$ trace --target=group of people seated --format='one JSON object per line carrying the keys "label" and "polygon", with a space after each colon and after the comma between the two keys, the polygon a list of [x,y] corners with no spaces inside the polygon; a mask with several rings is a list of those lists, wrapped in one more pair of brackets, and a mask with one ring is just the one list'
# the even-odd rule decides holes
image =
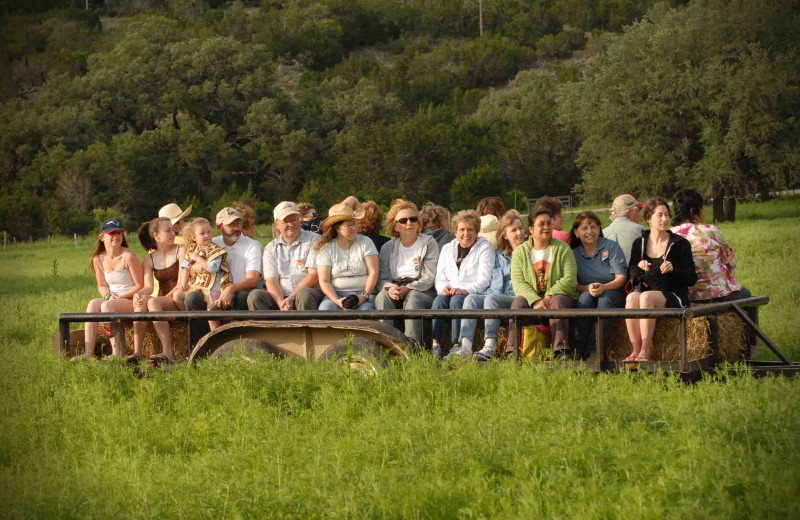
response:
{"label": "group of people seated", "polygon": [[[630,194],[617,196],[611,208],[612,225],[602,229],[600,218],[590,210],[578,213],[570,230],[564,232],[561,203],[552,197],[539,198],[525,221],[517,210],[507,211],[501,199],[492,196],[481,201],[476,210],[463,210],[451,217],[446,209],[430,202],[420,210],[414,202],[397,200],[383,219],[381,208],[372,201],[360,202],[352,196],[331,207],[326,218],[321,218],[311,204],[283,201],[274,208],[274,239],[264,247],[253,238],[255,214],[243,203],[221,209],[214,219],[219,236],[214,237],[211,223],[202,217],[186,221],[191,211],[170,203],[162,208],[157,218],[140,225],[138,236],[147,254],[142,263],[129,248],[121,221],[109,218],[102,224],[92,262],[100,297],[89,302],[86,312],[120,312],[235,309],[240,310],[456,309],[683,308],[694,302],[727,301],[751,296],[735,279],[736,255],[715,226],[705,223],[703,196],[690,188],[675,192],[672,209],[665,199],[656,197],[639,204]],[[501,320],[485,319],[483,349],[473,354],[477,319],[451,319],[451,350],[443,352],[445,319],[434,319],[428,345],[435,356],[493,359]],[[593,319],[549,319],[555,357],[585,359],[595,350]],[[632,351],[625,361],[649,361],[656,319],[626,319]],[[174,358],[168,321],[152,322],[163,349],[153,361],[169,362]],[[422,319],[408,319],[395,323],[413,343],[424,345]],[[147,321],[134,322],[132,362],[140,359]],[[95,323],[85,324],[86,358],[93,356],[98,330]],[[603,342],[609,342],[614,319],[603,319]],[[123,355],[122,345],[113,345],[113,355]],[[220,322],[210,319],[206,327],[214,330]],[[191,330],[194,341],[206,331]],[[196,328],[206,324],[192,320]]]}

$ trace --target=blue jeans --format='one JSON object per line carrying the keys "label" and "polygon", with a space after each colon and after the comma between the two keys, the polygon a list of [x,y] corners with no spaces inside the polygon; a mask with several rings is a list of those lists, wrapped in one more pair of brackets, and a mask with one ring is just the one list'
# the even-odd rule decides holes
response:
{"label": "blue jeans", "polygon": [[[329,297],[325,296],[319,306],[319,310],[342,310],[337,304],[332,301]],[[363,291],[336,291],[337,296],[340,298],[352,295],[356,295],[363,294]],[[357,310],[375,310],[375,305],[374,301],[367,301],[358,307]]]}
{"label": "blue jeans", "polygon": [[[467,297],[463,307],[465,309],[484,309],[488,310],[509,309],[515,297],[498,294],[484,295],[472,294]],[[473,319],[462,319],[459,337],[468,339],[474,342],[474,337],[477,326],[477,320]],[[497,340],[500,324],[500,319],[486,319],[485,322],[484,340],[489,338]]]}
{"label": "blue jeans", "polygon": [[[464,302],[468,295],[462,295],[448,296],[439,294],[433,301],[431,309],[459,309],[463,308]],[[444,319],[434,318],[432,321],[432,339],[440,343],[445,320]],[[460,319],[453,319],[451,329],[451,342],[456,343],[459,338]]]}
{"label": "blue jeans", "polygon": [[[607,308],[625,308],[626,294],[621,290],[606,290],[598,297],[593,296],[587,291],[580,294],[575,308],[596,308],[600,309]],[[596,343],[594,324],[597,318],[577,318],[572,320],[574,337],[573,348],[582,352],[594,352]],[[611,339],[616,318],[604,318],[602,322],[603,344],[605,349],[607,349]]]}

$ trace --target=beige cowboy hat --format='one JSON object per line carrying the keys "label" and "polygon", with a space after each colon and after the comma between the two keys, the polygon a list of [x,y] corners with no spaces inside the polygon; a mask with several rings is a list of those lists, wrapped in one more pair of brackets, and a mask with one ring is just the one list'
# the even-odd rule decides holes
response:
{"label": "beige cowboy hat", "polygon": [[192,205],[189,205],[185,211],[182,211],[178,205],[174,203],[171,203],[164,206],[160,209],[158,213],[158,217],[165,218],[169,218],[173,225],[190,214],[192,209]]}
{"label": "beige cowboy hat", "polygon": [[359,220],[363,218],[365,214],[364,210],[354,211],[352,207],[345,203],[340,203],[333,206],[329,209],[328,215],[329,216],[322,221],[321,226],[323,233],[327,231],[333,224],[343,221],[352,219]]}

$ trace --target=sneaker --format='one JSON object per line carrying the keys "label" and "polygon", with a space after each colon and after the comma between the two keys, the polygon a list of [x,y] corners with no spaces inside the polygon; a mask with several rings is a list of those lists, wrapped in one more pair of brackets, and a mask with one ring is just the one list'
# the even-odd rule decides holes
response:
{"label": "sneaker", "polygon": [[444,359],[459,359],[469,357],[471,357],[472,353],[471,350],[464,347],[459,344],[456,344],[445,357]]}
{"label": "sneaker", "polygon": [[495,357],[495,352],[494,348],[490,347],[485,347],[475,354],[475,358],[479,361],[489,361]]}
{"label": "sneaker", "polygon": [[574,359],[574,354],[573,350],[569,349],[560,349],[554,351],[553,359],[558,360],[570,360]]}

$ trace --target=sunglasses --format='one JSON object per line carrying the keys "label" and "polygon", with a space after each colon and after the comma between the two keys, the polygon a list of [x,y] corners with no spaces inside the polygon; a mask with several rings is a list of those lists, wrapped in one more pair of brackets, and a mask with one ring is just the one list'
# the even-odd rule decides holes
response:
{"label": "sunglasses", "polygon": [[410,217],[406,217],[398,219],[396,222],[402,224],[400,225],[404,225],[409,221],[413,223],[419,222],[418,221],[418,217],[416,216],[412,216]]}

